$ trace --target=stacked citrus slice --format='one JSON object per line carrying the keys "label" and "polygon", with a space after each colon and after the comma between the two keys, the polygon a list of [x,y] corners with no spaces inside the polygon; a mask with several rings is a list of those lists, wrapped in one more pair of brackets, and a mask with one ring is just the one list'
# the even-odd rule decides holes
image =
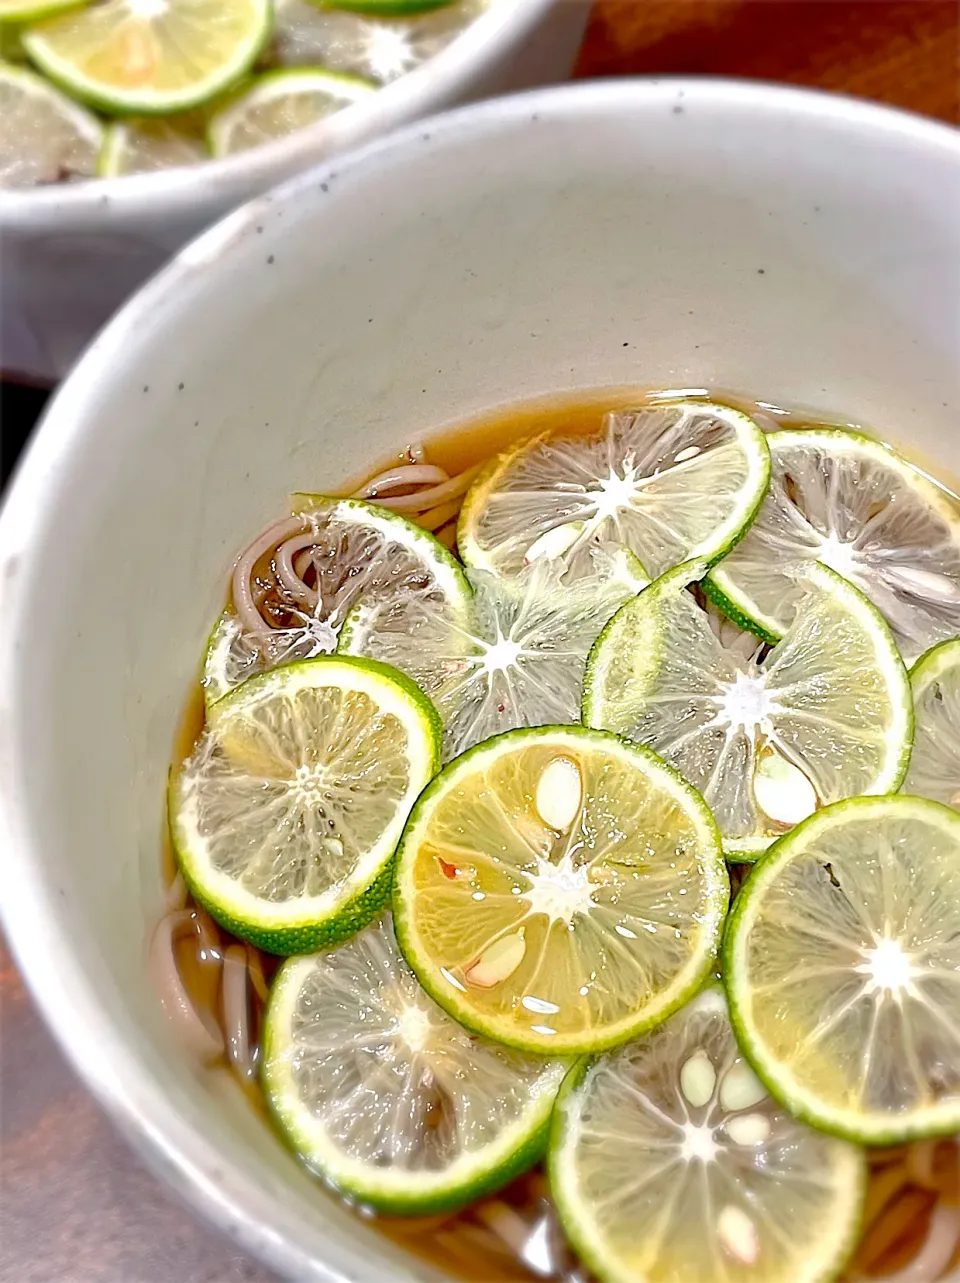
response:
{"label": "stacked citrus slice", "polygon": [[794,616],[798,600],[797,569],[813,560],[826,564],[858,586],[886,618],[908,664],[935,643],[960,633],[960,509],[951,495],[887,447],[863,435],[845,430],[817,428],[779,431],[768,435],[772,464],[771,486],[757,517],[740,546],[713,571],[706,585],[725,612],[772,643],[781,637]]}
{"label": "stacked citrus slice", "polygon": [[474,595],[469,610],[456,617],[442,602],[423,598],[379,603],[367,596],[347,616],[337,648],[343,653],[367,655],[394,665],[412,677],[436,705],[445,727],[444,755],[447,760],[497,733],[525,726],[569,723],[578,721],[586,660],[596,636],[613,613],[647,584],[641,565],[626,551],[598,546],[590,550],[594,573],[567,585],[562,562],[540,557],[511,582],[489,572],[467,571]]}
{"label": "stacked citrus slice", "polygon": [[[202,682],[209,705],[252,675],[294,660],[332,652],[351,607],[362,599],[366,610],[398,605],[408,610],[420,602],[427,603],[438,618],[455,623],[466,618],[472,592],[457,561],[433,536],[396,514],[361,501],[306,495],[294,496],[297,514],[281,525],[286,536],[296,541],[298,555],[308,560],[314,580],[309,587],[290,565],[278,564],[278,553],[268,571],[276,581],[280,596],[281,626],[251,628],[232,607],[224,612],[209,639]],[[263,559],[272,555],[278,539],[274,525],[243,554],[253,575]]]}
{"label": "stacked citrus slice", "polygon": [[427,997],[400,955],[388,916],[334,951],[288,961],[280,971],[271,996],[264,1041],[263,1082],[273,1113],[301,1157],[333,1187],[368,1205],[397,1214],[435,1213],[461,1205],[504,1183],[542,1156],[553,1102],[567,1066],[477,1040]]}
{"label": "stacked citrus slice", "polygon": [[700,790],[714,813],[730,857],[749,860],[781,833],[822,805],[850,796],[897,790],[908,765],[914,721],[908,679],[891,634],[879,613],[854,586],[823,565],[812,562],[791,583],[800,605],[781,642],[763,659],[723,645],[688,587],[705,569],[702,563],[672,570],[617,613],[596,642],[587,670],[584,709],[586,723],[613,731],[654,748]]}
{"label": "stacked citrus slice", "polygon": [[565,1229],[597,1276],[612,1283],[633,1283],[637,1280],[686,1279],[709,1283],[752,1277],[768,1283],[807,1283],[833,1277],[848,1255],[858,1228],[866,1174],[864,1156],[856,1147],[808,1129],[772,1100],[745,1062],[730,1024],[722,991],[711,986],[652,1033],[571,1071],[558,1102],[550,1158],[551,1185]]}
{"label": "stacked citrus slice", "polygon": [[475,483],[463,505],[457,540],[466,564],[512,578],[537,555],[559,556],[571,577],[593,574],[589,551],[596,543],[616,543],[632,552],[654,577],[691,557],[711,562],[725,555],[741,537],[762,502],[771,470],[765,436],[751,418],[730,408],[706,402],[675,402],[607,416],[602,434],[585,437],[547,436],[533,443],[523,442],[493,461]]}

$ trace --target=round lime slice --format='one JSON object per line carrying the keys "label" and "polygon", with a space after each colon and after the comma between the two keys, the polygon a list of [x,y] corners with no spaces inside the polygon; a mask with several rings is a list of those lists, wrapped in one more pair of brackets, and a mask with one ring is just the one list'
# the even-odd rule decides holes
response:
{"label": "round lime slice", "polygon": [[271,953],[293,954],[328,946],[357,931],[379,911],[389,894],[394,851],[413,802],[437,769],[441,729],[434,709],[412,682],[375,661],[324,657],[300,662],[251,679],[218,704],[215,717],[171,785],[169,810],[173,843],[184,877],[197,899],[228,929]]}
{"label": "round lime slice", "polygon": [[902,796],[852,799],[827,808],[786,835],[755,868],[734,903],[724,942],[724,972],[737,1038],[766,1087],[793,1114],[822,1129],[865,1144],[888,1144],[960,1130],[960,815],[936,802]]}
{"label": "round lime slice", "polygon": [[119,177],[193,165],[210,158],[204,138],[194,114],[169,119],[151,118],[131,119],[110,125],[107,129],[99,161],[100,177]]}
{"label": "round lime slice", "polygon": [[421,797],[408,822],[398,854],[394,892],[396,930],[403,953],[428,992],[459,1022],[502,1043],[540,1054],[566,1054],[608,1047],[658,1023],[696,991],[712,967],[728,903],[729,885],[715,825],[702,799],[653,753],[580,726],[510,731],[478,746],[448,765]]}
{"label": "round lime slice", "polygon": [[458,530],[458,546],[466,564],[512,577],[544,549],[562,560],[572,576],[593,574],[587,552],[593,543],[615,543],[631,550],[654,577],[693,557],[712,562],[729,551],[753,519],[768,485],[770,462],[764,434],[755,422],[736,410],[706,402],[678,402],[608,415],[602,432],[592,436],[548,436],[522,442],[496,459],[480,474],[465,498]]}
{"label": "round lime slice", "polygon": [[910,673],[915,713],[914,745],[908,772],[903,784],[903,791],[939,801],[960,810],[960,636],[933,648],[919,659]]}
{"label": "round lime slice", "polygon": [[777,1106],[743,1060],[731,1028],[722,991],[712,986],[647,1036],[571,1070],[556,1106],[549,1156],[550,1184],[564,1228],[584,1261],[603,1283],[661,1283],[662,1279],[720,1283],[753,1278],[768,1283],[820,1283],[835,1278],[857,1238],[866,1179],[863,1151],[845,1142],[811,1130]]}
{"label": "round lime slice", "polygon": [[301,556],[309,562],[310,588],[295,575],[281,578],[275,560],[261,576],[275,591],[274,626],[251,631],[231,605],[223,614],[209,640],[204,665],[203,686],[208,707],[246,678],[285,663],[332,652],[349,609],[361,600],[367,608],[400,604],[405,610],[422,601],[455,620],[468,617],[472,592],[458,562],[436,538],[405,518],[369,503],[303,494],[293,496],[297,514],[286,524],[285,537],[295,539]]}
{"label": "round lime slice", "polygon": [[606,620],[647,583],[637,560],[623,549],[592,549],[597,576],[564,585],[562,563],[540,558],[512,582],[484,571],[467,572],[475,596],[467,622],[425,600],[381,606],[360,601],[347,618],[337,647],[341,652],[368,655],[398,667],[412,677],[433,702],[445,726],[444,755],[446,761],[495,734],[520,727],[575,722],[579,717],[584,669],[589,649]]}
{"label": "round lime slice", "polygon": [[90,112],[73,102],[41,77],[24,68],[0,63],[0,188],[25,188],[61,181],[94,177],[103,140],[103,126]]}
{"label": "round lime slice", "polygon": [[214,156],[221,157],[248,150],[312,125],[340,110],[365,98],[375,91],[376,86],[367,81],[318,68],[298,68],[264,73],[238,97],[211,117],[208,134],[210,149]]}
{"label": "round lime slice", "polygon": [[589,659],[585,682],[584,721],[609,730],[653,748],[699,790],[714,813],[729,859],[753,860],[770,842],[820,807],[846,797],[896,791],[905,775],[912,741],[913,719],[909,682],[893,638],[881,615],[856,588],[825,566],[812,562],[803,569],[797,591],[800,608],[781,642],[764,657],[755,639],[749,651],[725,644],[688,588],[705,570],[703,562],[681,567],[663,576],[615,615],[598,639]]}
{"label": "round lime slice", "polygon": [[186,110],[208,101],[231,86],[252,66],[270,32],[271,0],[102,0],[39,23],[24,31],[23,43],[32,61],[53,80],[74,95],[114,114],[163,114]]}
{"label": "round lime slice", "polygon": [[388,916],[335,950],[286,961],[274,983],[265,1024],[262,1081],[272,1112],[292,1145],[308,1167],[345,1196],[379,1210],[405,1215],[439,1212],[461,1206],[506,1183],[543,1155],[551,1109],[567,1065],[524,1055],[471,1036],[427,997],[399,954]]}
{"label": "round lime slice", "polygon": [[714,569],[705,585],[725,611],[768,641],[776,641],[787,629],[797,605],[796,571],[811,560],[823,562],[857,585],[885,616],[908,664],[934,643],[960,633],[960,502],[887,447],[860,434],[838,429],[781,430],[768,435],[772,464],[771,488],[749,533],[733,553]]}

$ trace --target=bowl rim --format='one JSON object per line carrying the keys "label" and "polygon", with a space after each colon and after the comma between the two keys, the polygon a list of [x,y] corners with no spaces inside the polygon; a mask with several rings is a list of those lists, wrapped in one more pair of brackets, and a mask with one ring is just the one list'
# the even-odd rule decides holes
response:
{"label": "bowl rim", "polygon": [[[271,208],[305,199],[335,172],[375,184],[381,157],[452,141],[510,135],[535,117],[587,123],[625,114],[640,117],[683,95],[703,107],[733,107],[747,114],[762,110],[798,125],[827,121],[839,131],[864,129],[905,139],[960,169],[960,134],[940,122],[878,104],[820,91],[739,80],[674,77],[591,81],[533,91],[463,107],[431,119],[425,134],[423,120],[303,173],[234,212],[196,238],[130,300],[100,334],[51,401],[13,479],[0,514],[0,664],[0,723],[11,728],[22,716],[30,691],[19,675],[30,631],[18,567],[28,561],[37,534],[48,522],[52,502],[98,422],[88,411],[123,362],[128,339],[200,270],[228,271],[232,252],[253,253],[250,231]],[[8,734],[0,736],[0,847],[7,861],[0,912],[13,955],[54,1038],[80,1078],[143,1158],[203,1216],[241,1247],[283,1275],[326,1283],[343,1283],[365,1277],[363,1259],[352,1243],[332,1246],[324,1264],[276,1231],[264,1214],[265,1192],[244,1174],[226,1170],[218,1152],[174,1108],[150,1069],[118,1035],[91,979],[79,968],[64,965],[55,894],[44,885],[42,856],[18,783],[28,769]]]}
{"label": "bowl rim", "polygon": [[473,73],[497,66],[501,58],[536,27],[559,0],[490,0],[489,8],[477,16],[439,53],[371,95],[296,133],[235,156],[206,160],[199,165],[117,178],[99,178],[35,188],[0,190],[0,228],[23,230],[34,234],[45,230],[86,229],[117,220],[194,214],[204,204],[234,205],[267,188],[350,147],[441,108]]}

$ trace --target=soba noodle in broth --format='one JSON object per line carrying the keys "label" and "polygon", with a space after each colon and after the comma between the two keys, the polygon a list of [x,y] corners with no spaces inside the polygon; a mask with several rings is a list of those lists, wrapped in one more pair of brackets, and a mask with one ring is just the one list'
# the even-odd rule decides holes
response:
{"label": "soba noodle in broth", "polygon": [[[172,861],[163,915],[151,942],[150,965],[161,1000],[187,1051],[205,1065],[229,1070],[252,1100],[262,1103],[257,1078],[260,1028],[270,982],[279,960],[226,933],[190,896]],[[870,1176],[860,1243],[843,1278],[848,1283],[882,1278],[887,1283],[960,1283],[960,1138],[946,1138],[870,1152]],[[461,1277],[486,1281],[544,1279],[583,1283],[589,1278],[567,1247],[552,1207],[546,1179],[538,1167],[497,1194],[454,1214],[403,1221],[378,1217],[377,1224],[392,1238]],[[597,404],[563,407],[550,416],[536,413],[499,419],[478,435],[480,459],[451,472],[430,460],[423,444],[412,445],[400,460],[371,477],[351,495],[399,512],[434,533],[447,547],[455,548],[457,521],[462,499],[485,459],[522,431],[553,426],[544,416],[591,430],[600,418]],[[316,603],[309,522],[296,515],[270,524],[239,554],[231,582],[232,602],[247,632],[264,636],[291,625]],[[784,426],[783,412],[767,405],[744,407],[765,427]],[[191,707],[190,732],[180,757],[186,757],[203,726]],[[749,866],[736,866],[731,881],[734,896],[749,872]],[[453,457],[463,457],[454,440]]]}

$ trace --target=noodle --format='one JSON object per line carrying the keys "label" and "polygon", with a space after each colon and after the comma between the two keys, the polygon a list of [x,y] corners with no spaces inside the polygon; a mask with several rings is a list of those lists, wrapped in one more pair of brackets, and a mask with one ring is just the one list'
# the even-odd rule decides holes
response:
{"label": "noodle", "polygon": [[164,913],[173,913],[184,908],[187,900],[187,889],[181,873],[177,871],[165,894],[164,901]]}
{"label": "noodle", "polygon": [[458,515],[462,505],[460,499],[455,499],[427,511],[419,516],[418,523],[426,530],[435,531],[455,519]]}
{"label": "noodle", "polygon": [[446,547],[451,550],[455,549],[457,537],[457,522],[451,522],[435,532],[435,537]]}
{"label": "noodle", "polygon": [[477,465],[463,471],[455,476],[438,484],[411,494],[384,498],[379,501],[381,505],[397,512],[408,513],[421,513],[464,494],[467,490],[482,465]]}
{"label": "noodle", "polygon": [[257,1054],[253,1048],[250,1033],[250,1016],[248,994],[248,975],[247,952],[243,945],[235,944],[227,948],[223,957],[222,997],[227,1056],[232,1068],[243,1083],[251,1083],[255,1077]]}
{"label": "noodle", "polygon": [[435,485],[449,480],[449,475],[444,469],[424,463],[400,465],[380,473],[353,494],[353,498],[368,499],[377,499],[385,492],[425,484]]}
{"label": "noodle", "polygon": [[916,1143],[907,1150],[907,1170],[911,1180],[917,1185],[924,1188],[937,1189],[937,1183],[935,1173],[935,1168],[938,1144],[935,1139]]}
{"label": "noodle", "polygon": [[[293,599],[301,602],[312,610],[319,600],[319,593],[307,585],[295,565],[294,558],[296,554],[306,552],[316,544],[316,535],[311,532],[298,534],[286,540],[277,547],[274,554],[273,562],[277,578]],[[308,558],[307,564],[312,564],[312,558]]]}
{"label": "noodle", "polygon": [[247,955],[247,964],[251,983],[254,993],[261,1003],[266,1004],[269,996],[269,986],[263,970],[262,960],[259,951],[253,946],[248,943],[246,947]]}
{"label": "noodle", "polygon": [[875,1270],[880,1267],[884,1257],[894,1249],[920,1218],[928,1213],[936,1200],[936,1196],[927,1191],[907,1189],[888,1205],[883,1216],[877,1217],[862,1240],[858,1256],[868,1269]]}
{"label": "noodle", "polygon": [[268,637],[272,627],[264,618],[254,600],[251,584],[251,576],[257,562],[260,558],[274,549],[287,538],[303,531],[306,518],[299,516],[272,523],[243,551],[238,559],[233,573],[232,584],[233,603],[244,627],[253,634]]}
{"label": "noodle", "polygon": [[184,909],[164,915],[153,936],[150,954],[151,968],[164,1010],[179,1028],[189,1048],[205,1062],[223,1055],[224,1043],[222,1035],[209,1015],[196,1007],[183,983],[175,954],[175,944],[178,933],[188,925],[196,937],[196,920],[192,910]]}
{"label": "noodle", "polygon": [[[934,1208],[926,1237],[921,1248],[908,1264],[894,1273],[883,1275],[883,1283],[935,1283],[950,1264],[960,1244],[960,1211],[941,1202]],[[950,1277],[955,1280],[958,1274],[954,1271]]]}

